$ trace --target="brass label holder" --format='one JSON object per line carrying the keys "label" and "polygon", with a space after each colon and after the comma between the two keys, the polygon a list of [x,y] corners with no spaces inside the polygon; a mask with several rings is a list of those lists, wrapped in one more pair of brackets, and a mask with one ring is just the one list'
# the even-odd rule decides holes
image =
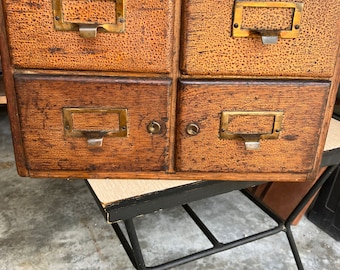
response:
{"label": "brass label holder", "polygon": [[[88,146],[102,146],[104,136],[105,137],[127,137],[127,109],[98,108],[63,108],[63,117],[64,133],[66,137],[85,137],[87,140]],[[96,130],[92,128],[77,129],[74,124],[74,114],[92,114],[99,115],[97,114],[107,115],[111,115],[115,114],[118,119],[118,127],[115,129],[100,129]]]}
{"label": "brass label holder", "polygon": [[[234,14],[232,28],[232,37],[261,37],[263,44],[274,44],[278,42],[278,38],[289,39],[298,37],[300,30],[302,13],[303,7],[303,3],[295,2],[266,2],[244,1],[236,1],[234,8]],[[292,25],[291,29],[287,30],[268,30],[248,29],[242,28],[243,10],[245,7],[266,8],[289,8],[294,10],[293,15],[292,21]]]}
{"label": "brass label holder", "polygon": [[53,14],[54,24],[54,28],[59,31],[79,31],[80,36],[84,38],[95,38],[98,31],[102,31],[112,33],[121,33],[125,31],[125,0],[111,0],[115,2],[115,11],[116,23],[108,23],[100,24],[95,22],[91,22],[77,23],[65,21],[63,14],[62,3],[63,0],[52,0]]}
{"label": "brass label holder", "polygon": [[[221,115],[220,132],[220,139],[231,140],[242,140],[245,142],[245,146],[247,150],[255,150],[260,148],[260,140],[278,139],[280,134],[283,116],[283,112],[269,111],[246,112],[242,111],[222,111]],[[241,131],[235,132],[230,130],[230,119],[233,117],[253,117],[254,119],[258,119],[262,117],[268,117],[274,120],[272,122],[267,124],[271,127],[269,131],[262,132],[250,131]]]}

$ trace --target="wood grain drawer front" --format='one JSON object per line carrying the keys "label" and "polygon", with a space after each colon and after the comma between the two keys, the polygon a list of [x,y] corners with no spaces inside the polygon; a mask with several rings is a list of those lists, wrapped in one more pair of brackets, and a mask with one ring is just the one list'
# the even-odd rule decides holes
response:
{"label": "wood grain drawer front", "polygon": [[182,81],[179,95],[177,137],[177,148],[176,167],[178,171],[193,172],[268,173],[296,173],[307,174],[312,171],[314,162],[329,89],[329,83],[319,82],[285,81],[221,81],[217,82],[203,81]]}
{"label": "wood grain drawer front", "polygon": [[[309,0],[289,1],[285,0],[279,1],[268,0],[262,1],[240,1],[236,0],[218,1],[209,1],[192,0],[185,1],[182,43],[183,59],[181,66],[183,73],[188,74],[246,76],[292,76],[328,78],[333,75],[340,38],[339,18],[340,10],[340,0],[327,0],[323,1]],[[300,23],[292,25],[296,8],[275,6],[282,2],[288,4],[302,3]],[[272,35],[279,36],[276,44],[263,44],[261,36],[271,38]],[[235,37],[241,34],[233,31],[248,32],[249,37]],[[236,6],[239,2],[244,6],[238,8],[239,18],[236,17]],[[249,7],[250,3],[262,3],[257,7]],[[274,5],[274,7],[263,7],[263,3]]]}
{"label": "wood grain drawer front", "polygon": [[129,79],[62,76],[63,77],[18,75],[15,78],[22,134],[28,170],[35,171],[77,171],[82,172],[103,173],[131,171],[164,171],[167,167],[168,129],[168,119],[169,115],[168,100],[169,90],[171,82],[166,79]]}
{"label": "wood grain drawer front", "polygon": [[[14,65],[18,68],[88,70],[146,72],[169,73],[171,69],[172,57],[173,15],[174,1],[168,0],[163,1],[153,0],[144,1],[140,0],[95,0],[91,1],[79,0],[51,0],[47,1],[29,0],[16,1],[10,0],[4,0],[4,5],[6,16],[10,48]],[[85,38],[80,36],[79,24],[82,28],[84,33],[91,33],[91,28],[98,26],[98,32],[96,38]],[[58,4],[60,9],[58,14]]]}

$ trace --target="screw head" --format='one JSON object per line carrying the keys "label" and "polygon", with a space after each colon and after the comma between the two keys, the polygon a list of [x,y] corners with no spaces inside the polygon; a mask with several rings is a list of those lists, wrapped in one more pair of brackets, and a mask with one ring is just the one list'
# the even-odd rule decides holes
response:
{"label": "screw head", "polygon": [[148,132],[152,134],[159,134],[161,131],[161,124],[156,121],[152,121],[148,124],[147,128]]}
{"label": "screw head", "polygon": [[197,135],[200,131],[200,129],[198,125],[194,123],[191,123],[187,125],[186,130],[187,134],[193,136]]}

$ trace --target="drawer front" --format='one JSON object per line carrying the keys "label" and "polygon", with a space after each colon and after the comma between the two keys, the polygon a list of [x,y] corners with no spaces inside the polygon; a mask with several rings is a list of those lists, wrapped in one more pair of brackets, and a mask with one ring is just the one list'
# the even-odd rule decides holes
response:
{"label": "drawer front", "polygon": [[314,0],[286,1],[288,0],[240,1],[236,0],[208,1],[191,0],[186,2],[184,10],[184,33],[182,42],[183,52],[182,71],[187,74],[249,76],[274,76],[331,77],[334,69],[340,38],[339,20],[340,8],[340,1],[336,0],[318,1]]}
{"label": "drawer front", "polygon": [[221,81],[217,82],[201,81],[182,81],[179,96],[179,102],[177,126],[177,148],[176,167],[178,171],[191,172],[218,172],[241,173],[310,173],[313,169],[323,117],[329,89],[329,83],[316,82],[288,81],[277,82],[265,81]]}
{"label": "drawer front", "polygon": [[61,77],[18,75],[15,78],[22,134],[25,151],[27,168],[32,171],[59,171],[102,172],[151,171],[167,170],[168,133],[168,96],[171,82],[167,80],[99,78],[90,78],[66,76]]}
{"label": "drawer front", "polygon": [[82,0],[51,0],[47,1],[31,0],[14,1],[10,0],[4,0],[4,5],[6,16],[10,48],[14,65],[18,68],[89,70],[122,71],[170,73],[171,64],[173,27],[173,1],[169,0],[162,1],[152,0],[145,1],[141,0],[96,0],[92,1]]}

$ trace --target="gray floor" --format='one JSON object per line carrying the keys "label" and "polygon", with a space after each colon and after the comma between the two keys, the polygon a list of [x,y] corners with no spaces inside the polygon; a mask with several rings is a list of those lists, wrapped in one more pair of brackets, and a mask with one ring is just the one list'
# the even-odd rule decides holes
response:
{"label": "gray floor", "polygon": [[[133,269],[119,241],[113,232],[112,228],[107,224],[83,181],[73,181],[49,179],[31,179],[17,177],[7,116],[3,106],[0,111],[0,269],[8,270],[25,269],[92,269],[105,269],[124,270]],[[206,239],[200,235],[192,221],[188,219],[181,208],[172,208],[143,216],[135,219],[147,263],[150,265],[162,262],[166,258],[171,258],[196,251],[209,245]],[[229,241],[269,226],[272,222],[237,191],[190,204],[207,222],[210,229],[223,241]],[[210,269],[296,269],[285,235],[281,233],[274,236],[224,252],[175,268],[177,270]],[[293,229],[305,269],[340,269],[340,243],[330,237],[306,219],[306,217]],[[189,242],[190,246],[186,247],[182,240]]]}

